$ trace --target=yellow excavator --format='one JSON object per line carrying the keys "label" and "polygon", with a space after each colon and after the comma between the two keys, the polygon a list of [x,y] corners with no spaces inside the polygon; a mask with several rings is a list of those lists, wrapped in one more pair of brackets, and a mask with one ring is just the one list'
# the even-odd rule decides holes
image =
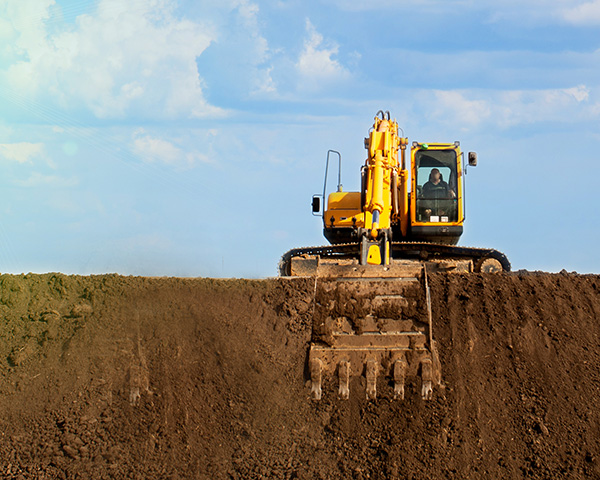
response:
{"label": "yellow excavator", "polygon": [[[315,290],[312,338],[308,362],[312,399],[321,400],[324,374],[338,376],[338,396],[348,399],[352,379],[365,384],[367,398],[376,399],[378,377],[391,379],[393,398],[403,398],[406,384],[420,383],[421,397],[426,400],[432,398],[434,386],[441,382],[441,369],[436,343],[433,338],[433,323],[427,273],[432,272],[473,272],[490,273],[510,271],[510,264],[505,255],[494,249],[457,246],[465,220],[464,197],[464,177],[468,167],[477,166],[477,154],[469,151],[466,163],[459,143],[411,143],[410,167],[405,159],[408,141],[388,112],[378,111],[373,126],[364,142],[368,157],[361,169],[361,191],[344,193],[341,182],[341,154],[331,149],[327,154],[323,192],[312,197],[313,214],[322,217],[325,237],[331,243],[327,246],[295,248],[284,254],[280,263],[280,274],[286,276],[310,276],[315,278]],[[330,160],[336,154],[338,158],[338,189],[326,197]]]}

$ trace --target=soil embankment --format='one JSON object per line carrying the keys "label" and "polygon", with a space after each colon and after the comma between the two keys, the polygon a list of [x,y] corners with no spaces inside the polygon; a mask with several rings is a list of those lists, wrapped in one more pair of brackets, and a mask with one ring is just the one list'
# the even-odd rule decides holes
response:
{"label": "soil embankment", "polygon": [[0,277],[0,478],[122,478],[221,479],[274,478],[278,479],[531,478],[600,478],[600,277],[562,274],[516,273],[497,275],[435,275],[431,277],[435,334],[442,359],[443,388],[436,389],[433,402],[422,402],[410,384],[404,402],[392,401],[390,386],[382,385],[377,402],[367,402],[358,379],[352,384],[351,400],[343,402],[326,392],[320,403],[311,403],[305,380],[305,363],[311,327],[314,282],[306,279],[257,281],[120,277],[116,275],[81,277],[56,274]]}

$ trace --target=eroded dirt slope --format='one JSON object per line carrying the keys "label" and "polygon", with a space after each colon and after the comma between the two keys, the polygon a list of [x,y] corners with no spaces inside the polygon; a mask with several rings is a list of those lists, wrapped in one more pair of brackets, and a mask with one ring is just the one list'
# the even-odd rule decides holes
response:
{"label": "eroded dirt slope", "polygon": [[436,336],[440,347],[444,383],[431,402],[423,403],[410,385],[404,402],[391,401],[391,387],[382,384],[377,402],[366,402],[360,380],[353,381],[350,401],[340,402],[327,384],[323,402],[314,404],[304,380],[313,304],[314,281],[306,279],[264,281],[142,278],[115,276],[74,277],[57,274],[0,277],[0,478],[196,478],[200,479],[257,478],[600,478],[599,439],[600,276],[521,273],[507,275],[431,276]]}

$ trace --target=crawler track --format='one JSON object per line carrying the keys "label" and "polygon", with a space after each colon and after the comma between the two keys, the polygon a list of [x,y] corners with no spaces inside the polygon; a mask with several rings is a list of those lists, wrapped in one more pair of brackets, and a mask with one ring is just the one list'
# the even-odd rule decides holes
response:
{"label": "crawler track", "polygon": [[[502,266],[504,272],[508,272],[511,268],[510,262],[504,254],[494,249],[467,247],[420,242],[392,242],[392,258],[397,259],[471,259],[477,271],[477,266],[481,261],[489,258],[498,260]],[[292,258],[304,255],[317,255],[323,258],[358,258],[360,249],[359,242],[333,245],[304,247],[291,249],[282,256],[279,266],[280,274],[284,276],[290,275],[290,262]]]}

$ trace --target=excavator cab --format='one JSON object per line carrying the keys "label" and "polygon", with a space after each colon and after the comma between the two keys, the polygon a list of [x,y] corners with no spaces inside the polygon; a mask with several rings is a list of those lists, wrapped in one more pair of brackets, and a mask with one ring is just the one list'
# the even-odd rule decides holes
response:
{"label": "excavator cab", "polygon": [[429,144],[413,142],[411,153],[412,162],[411,235],[413,240],[446,244],[456,245],[463,231],[464,214],[463,199],[463,176],[461,162],[462,158],[459,141],[452,144]]}

